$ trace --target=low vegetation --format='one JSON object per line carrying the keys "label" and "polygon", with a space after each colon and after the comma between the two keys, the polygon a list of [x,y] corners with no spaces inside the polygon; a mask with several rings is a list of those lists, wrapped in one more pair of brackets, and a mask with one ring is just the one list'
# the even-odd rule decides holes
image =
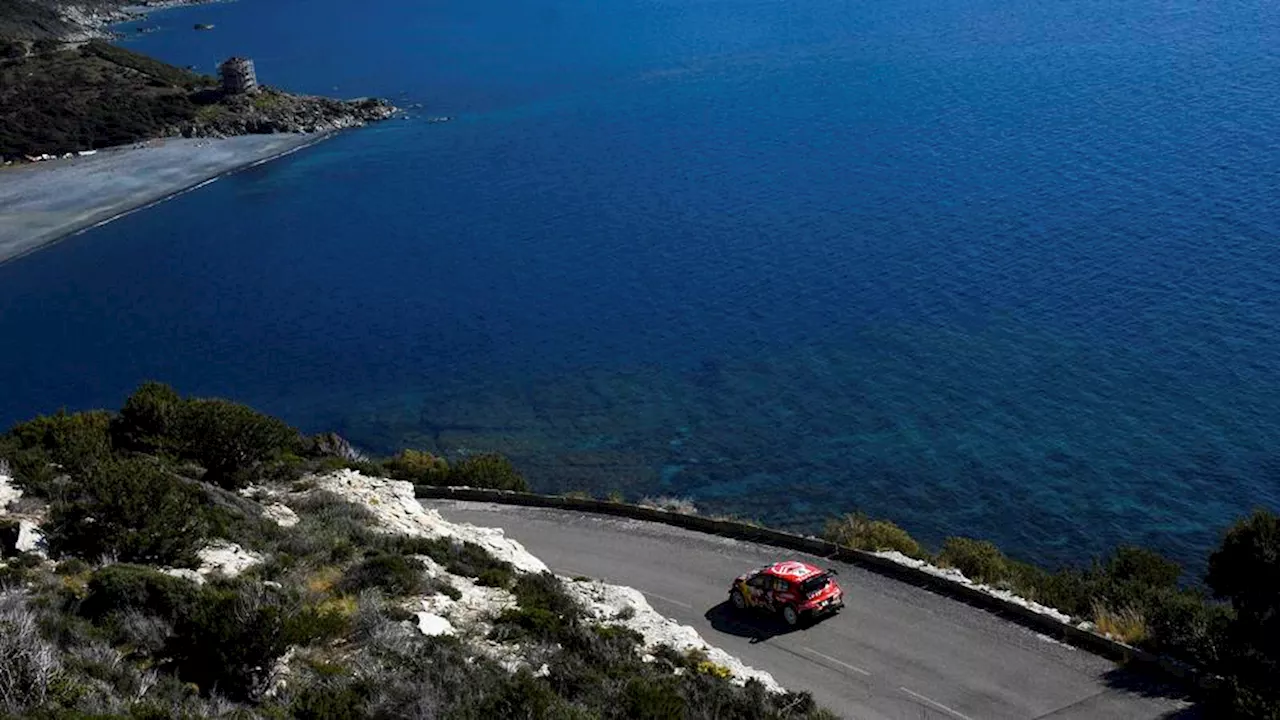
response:
{"label": "low vegetation", "polygon": [[[311,439],[245,406],[220,400],[184,398],[166,386],[149,382],[132,395],[119,412],[61,413],[20,424],[0,438],[0,460],[26,494],[22,501],[41,514],[50,559],[31,553],[4,558],[0,565],[0,717],[79,718],[285,718],[426,717],[471,718],[829,718],[806,694],[772,694],[755,682],[736,687],[724,668],[702,657],[659,648],[650,663],[641,658],[641,638],[628,630],[595,625],[552,574],[522,574],[476,545],[451,539],[402,536],[376,530],[370,510],[318,489],[305,473],[350,465],[349,455],[329,436]],[[510,592],[516,606],[493,619],[491,642],[503,642],[524,660],[514,672],[463,640],[419,634],[410,613],[426,595],[462,596],[444,577]],[[503,458],[478,456],[451,461],[406,451],[385,464],[415,481],[485,483],[500,487],[523,487],[523,480]],[[195,566],[199,554],[217,537],[233,541],[262,560],[235,578],[213,574],[200,584],[176,568]],[[281,527],[242,491],[285,498],[298,523]],[[446,569],[448,576],[426,572],[432,563]]]}
{"label": "low vegetation", "polygon": [[895,550],[909,556],[961,571],[969,579],[1002,589],[1095,624],[1097,630],[1125,642],[1190,663],[1225,679],[1206,700],[1213,717],[1280,718],[1280,690],[1273,681],[1280,676],[1280,515],[1260,509],[1227,530],[1221,546],[1211,555],[1205,583],[1184,583],[1182,567],[1146,548],[1123,546],[1086,567],[1050,572],[1009,557],[988,541],[959,537],[947,538],[936,556],[931,555],[904,530],[885,520],[871,521],[860,513],[827,523],[825,538],[853,548],[876,551]]}
{"label": "low vegetation", "polygon": [[57,154],[127,144],[174,133],[181,126],[195,120],[198,108],[218,102],[214,79],[176,68],[100,41],[92,41],[78,48],[51,50],[0,61],[0,157],[13,158],[44,153]]}

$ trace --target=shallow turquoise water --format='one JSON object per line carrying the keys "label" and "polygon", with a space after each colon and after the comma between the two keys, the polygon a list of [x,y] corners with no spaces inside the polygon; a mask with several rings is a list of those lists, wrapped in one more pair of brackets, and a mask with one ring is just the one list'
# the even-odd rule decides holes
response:
{"label": "shallow turquoise water", "polygon": [[[1280,199],[1280,144],[1273,130],[1280,99],[1280,12],[1270,3],[1127,2],[736,2],[635,0],[373,4],[244,1],[156,14],[161,30],[130,45],[205,70],[230,53],[252,55],[263,81],[307,92],[391,97],[412,116],[338,138],[0,267],[0,374],[0,423],[59,407],[115,406],[140,379],[162,377],[188,392],[236,396],[312,430],[336,428],[369,449],[500,450],[513,456],[540,488],[689,495],[706,507],[804,526],[853,507],[893,518],[932,543],[953,532],[989,537],[1023,557],[1056,563],[1127,541],[1153,544],[1195,565],[1228,520],[1258,504],[1280,505]],[[192,33],[192,22],[215,22],[215,32]]]}

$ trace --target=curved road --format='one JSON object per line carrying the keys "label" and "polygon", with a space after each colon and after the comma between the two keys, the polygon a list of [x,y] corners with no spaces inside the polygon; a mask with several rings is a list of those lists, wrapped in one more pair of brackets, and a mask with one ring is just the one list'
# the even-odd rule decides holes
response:
{"label": "curved road", "polygon": [[422,500],[423,505],[438,509],[448,520],[502,528],[561,575],[587,575],[641,590],[659,612],[696,628],[707,640],[772,675],[789,689],[810,691],[820,703],[846,717],[862,720],[1117,719],[1193,717],[1186,703],[1121,670],[1107,660],[1070,647],[970,606],[853,566],[806,558],[837,570],[849,604],[842,613],[807,629],[789,632],[771,619],[731,613],[725,602],[728,583],[738,572],[786,557],[807,557],[779,549],[638,521],[544,509],[450,501]]}

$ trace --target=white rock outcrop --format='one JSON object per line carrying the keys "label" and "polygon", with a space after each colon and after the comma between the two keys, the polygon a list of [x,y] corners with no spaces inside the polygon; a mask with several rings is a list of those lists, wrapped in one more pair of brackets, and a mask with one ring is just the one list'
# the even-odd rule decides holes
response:
{"label": "white rock outcrop", "polygon": [[456,631],[450,622],[446,619],[433,613],[422,611],[416,613],[418,630],[423,634],[429,636],[454,635]]}
{"label": "white rock outcrop", "polygon": [[23,493],[14,483],[12,477],[8,475],[4,466],[0,465],[0,515],[5,514],[9,504],[19,499]]}
{"label": "white rock outcrop", "polygon": [[436,510],[424,508],[414,496],[413,485],[409,482],[369,477],[350,469],[315,477],[317,487],[364,506],[376,517],[382,530],[393,533],[425,537],[449,537],[479,545],[495,557],[509,563],[521,572],[544,572],[548,567],[516,541],[506,537],[500,528],[484,528],[466,524],[447,522]]}
{"label": "white rock outcrop", "polygon": [[295,526],[299,523],[300,519],[296,512],[286,505],[279,503],[265,503],[262,507],[262,511],[264,516],[278,524],[279,526],[287,528]]}
{"label": "white rock outcrop", "polygon": [[694,628],[679,623],[662,615],[652,608],[642,593],[632,588],[595,581],[576,581],[561,577],[564,585],[581,603],[589,616],[606,625],[623,626],[640,634],[644,639],[644,648],[649,651],[660,645],[667,645],[680,652],[700,651],[706,654],[708,660],[729,670],[736,684],[742,684],[749,679],[755,679],[775,693],[784,690],[769,673],[749,667],[733,656],[707,643]]}
{"label": "white rock outcrop", "polygon": [[254,565],[261,562],[262,558],[259,554],[246,550],[236,543],[219,542],[201,549],[197,554],[201,562],[198,572],[201,576],[205,576],[217,573],[229,577],[235,577]]}
{"label": "white rock outcrop", "polygon": [[17,538],[14,545],[14,551],[21,553],[32,553],[44,555],[46,546],[44,537],[35,521],[23,519],[19,521],[19,529]]}

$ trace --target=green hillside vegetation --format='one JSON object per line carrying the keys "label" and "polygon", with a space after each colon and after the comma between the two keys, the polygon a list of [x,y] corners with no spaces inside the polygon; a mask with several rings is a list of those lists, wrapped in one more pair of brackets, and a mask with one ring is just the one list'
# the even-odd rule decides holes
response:
{"label": "green hillside vegetation", "polygon": [[[652,662],[641,661],[638,635],[596,625],[552,575],[522,575],[475,544],[378,532],[367,509],[313,488],[305,473],[347,467],[381,468],[349,457],[351,450],[333,436],[305,437],[283,422],[231,401],[183,397],[167,386],[148,382],[116,412],[58,413],[19,424],[0,437],[0,464],[24,491],[20,510],[42,512],[50,560],[34,554],[11,555],[0,562],[0,717],[69,718],[554,718],[831,719],[807,694],[770,694],[758,682],[736,687],[704,656],[660,649]],[[459,590],[424,571],[426,558],[481,585],[511,590],[518,604],[495,619],[490,639],[519,646],[544,673],[508,670],[455,637],[425,637],[412,627],[412,597],[435,592],[459,598]],[[387,464],[415,479],[523,488],[523,479],[498,455],[455,460],[405,453]],[[237,578],[213,577],[202,585],[160,570],[194,566],[196,552],[218,537],[237,543],[264,559]],[[280,490],[300,522],[286,528],[263,516],[260,505],[237,492],[249,485]]]}
{"label": "green hillside vegetation", "polygon": [[196,119],[201,108],[216,105],[219,99],[214,80],[99,41],[94,41],[74,49],[51,50],[19,58],[0,60],[0,156],[11,158],[44,153],[56,154],[126,144],[174,133],[175,129]]}
{"label": "green hillside vegetation", "polygon": [[1094,623],[1098,630],[1130,644],[1175,658],[1221,677],[1223,682],[1205,697],[1213,717],[1280,719],[1280,688],[1274,680],[1280,676],[1280,515],[1263,508],[1229,528],[1219,549],[1210,556],[1205,582],[1182,583],[1183,570],[1177,563],[1143,547],[1123,546],[1085,566],[1051,572],[1008,557],[989,541],[960,537],[947,538],[938,554],[932,556],[904,530],[885,520],[871,520],[857,513],[828,523],[823,537],[846,546],[869,551],[893,551],[959,570],[972,580],[1011,591],[1020,596]]}

